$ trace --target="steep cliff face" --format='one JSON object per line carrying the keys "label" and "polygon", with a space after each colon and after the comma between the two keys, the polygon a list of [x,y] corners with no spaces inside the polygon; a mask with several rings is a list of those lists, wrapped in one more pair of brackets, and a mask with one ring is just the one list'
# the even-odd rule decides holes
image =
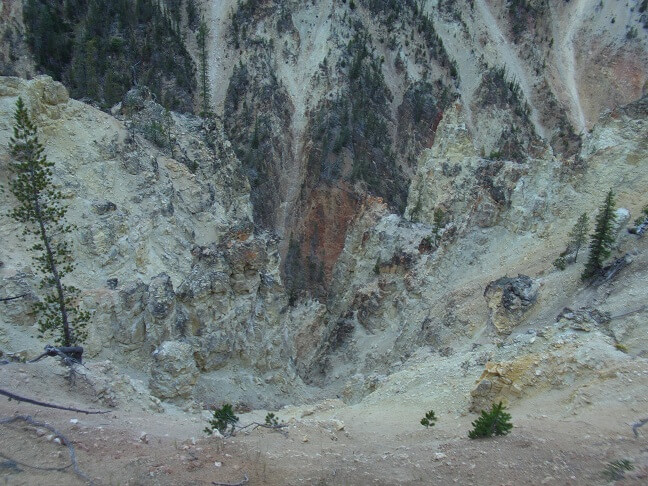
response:
{"label": "steep cliff face", "polygon": [[[619,204],[638,215],[646,199],[637,196],[648,182],[645,172],[637,167],[637,158],[645,157],[646,97],[601,119],[577,156],[585,162],[580,171],[560,160],[546,147],[539,158],[528,158],[524,164],[479,158],[470,140],[460,105],[448,111],[438,127],[435,145],[422,156],[410,190],[410,197],[404,217],[391,212],[381,200],[366,198],[347,236],[345,245],[335,267],[326,311],[320,318],[322,332],[319,348],[301,374],[307,381],[344,390],[345,397],[353,401],[377,388],[386,376],[400,369],[416,349],[427,348],[445,358],[467,342],[479,342],[553,320],[563,306],[572,306],[590,293],[578,288],[580,266],[571,266],[569,273],[560,273],[551,263],[566,247],[567,234],[581,212],[592,214],[609,186],[619,194]],[[617,251],[644,254],[635,238],[627,234],[622,223],[619,227]],[[638,269],[637,280],[644,270]]]}
{"label": "steep cliff face", "polygon": [[[325,300],[343,240],[365,194],[381,197],[394,211],[403,214],[420,153],[434,143],[437,123],[456,99],[461,101],[471,141],[479,155],[503,161],[523,162],[527,156],[540,157],[546,140],[558,157],[577,162],[583,135],[593,127],[602,112],[641,98],[648,78],[648,34],[645,6],[616,2],[537,0],[382,1],[378,0],[302,2],[296,1],[226,0],[203,3],[171,1],[161,7],[142,1],[135,14],[109,2],[98,2],[91,8],[84,2],[54,2],[50,6],[36,0],[28,2],[23,28],[19,4],[7,2],[2,15],[10,19],[5,36],[11,41],[13,61],[5,62],[6,73],[26,73],[15,57],[28,50],[20,33],[26,33],[38,64],[66,81],[76,96],[86,96],[108,108],[122,96],[134,75],[139,84],[149,84],[165,107],[190,109],[195,85],[193,68],[183,45],[177,44],[183,35],[188,48],[194,51],[199,9],[209,26],[208,66],[214,111],[223,117],[225,130],[252,186],[251,197],[255,223],[261,231],[270,231],[279,235],[282,275],[294,298],[312,296]],[[153,56],[149,45],[142,45],[140,35],[150,23],[162,48]],[[100,17],[115,19],[107,27],[80,35]],[[109,61],[88,67],[93,48]],[[58,15],[61,19],[59,31],[40,28]],[[48,35],[65,47],[52,56]],[[164,75],[151,76],[152,69]],[[143,22],[149,15],[156,21]]]}
{"label": "steep cliff face", "polygon": [[[403,369],[418,350],[432,350],[440,360],[482,345],[516,339],[525,326],[546,326],[573,300],[597,308],[608,300],[580,287],[578,265],[561,274],[550,264],[565,249],[568,230],[581,212],[592,214],[610,187],[634,218],[646,203],[646,99],[639,88],[647,74],[645,12],[615,6],[601,9],[589,2],[427,2],[356,1],[282,2],[248,0],[244,2],[216,2],[211,6],[214,100],[217,116],[210,121],[166,111],[143,86],[131,91],[108,114],[69,98],[64,86],[42,76],[30,81],[4,77],[0,82],[0,178],[6,184],[7,146],[15,100],[22,95],[35,119],[78,229],[72,244],[82,269],[70,278],[82,289],[84,306],[96,311],[87,347],[89,356],[116,355],[131,367],[149,372],[151,389],[165,399],[217,400],[217,394],[252,405],[277,404],[321,394],[311,384],[355,402],[381,385],[388,375]],[[16,351],[34,325],[33,303],[41,297],[18,224],[0,215],[5,243],[0,250],[2,295],[29,294],[3,307],[4,344]],[[600,76],[601,86],[619,84],[602,99],[581,74],[605,69],[577,50],[595,38],[628,77]],[[644,351],[630,324],[607,331],[607,335],[630,340],[639,354]],[[642,256],[644,248],[620,229],[618,249]],[[533,300],[510,282],[517,277],[533,292]],[[626,31],[610,21],[624,11]],[[587,19],[598,22],[598,33],[583,27]],[[11,194],[3,193],[2,205],[11,207]],[[623,61],[631,51],[638,65]]]}
{"label": "steep cliff face", "polygon": [[[420,151],[433,145],[438,122],[457,97],[461,100],[470,141],[479,155],[523,164],[528,156],[541,158],[547,141],[557,156],[572,161],[579,153],[582,133],[591,128],[602,111],[641,98],[647,74],[648,46],[642,9],[615,3],[603,6],[591,1],[517,1],[399,2],[330,0],[316,3],[251,1],[222,3],[212,10],[216,56],[210,72],[217,92],[223,93],[222,79],[230,80],[225,94],[215,96],[217,110],[225,116],[227,132],[253,183],[252,196],[256,222],[280,235],[284,278],[295,296],[305,291],[323,300],[330,289],[333,267],[341,251],[341,243],[366,194],[381,197],[396,212],[403,213]],[[322,225],[335,227],[335,231],[323,230]]]}
{"label": "steep cliff face", "polygon": [[[223,106],[226,130],[252,181],[252,199],[257,223],[282,235],[283,275],[293,294],[312,293],[320,298],[324,297],[349,224],[355,215],[364,194],[380,196],[398,211],[404,210],[408,186],[419,150],[434,140],[434,130],[446,106],[456,95],[456,69],[448,57],[429,17],[420,12],[414,2],[368,3],[357,9],[335,0],[312,4],[297,2],[248,2],[237,4],[223,38],[237,53]],[[413,25],[415,29],[406,47],[398,47],[397,37]]]}

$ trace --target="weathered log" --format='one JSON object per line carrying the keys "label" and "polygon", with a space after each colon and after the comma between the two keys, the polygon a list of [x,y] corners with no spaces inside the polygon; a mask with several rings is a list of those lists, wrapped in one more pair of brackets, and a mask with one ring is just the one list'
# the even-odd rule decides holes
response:
{"label": "weathered log", "polygon": [[48,344],[45,348],[45,352],[36,358],[28,362],[30,363],[34,363],[47,356],[58,356],[64,359],[67,364],[75,363],[82,364],[83,347],[79,346],[61,347],[55,347]]}

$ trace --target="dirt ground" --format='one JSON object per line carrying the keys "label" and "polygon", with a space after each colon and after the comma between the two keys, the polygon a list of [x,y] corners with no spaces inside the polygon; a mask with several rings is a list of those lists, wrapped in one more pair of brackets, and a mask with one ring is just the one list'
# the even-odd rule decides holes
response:
{"label": "dirt ground", "polygon": [[[609,462],[629,458],[636,468],[615,484],[648,484],[648,430],[639,428],[639,438],[633,437],[631,423],[647,415],[646,397],[640,395],[648,383],[648,370],[640,359],[617,371],[613,379],[588,385],[586,394],[581,387],[576,400],[570,390],[549,392],[514,404],[510,409],[515,427],[509,436],[483,440],[468,440],[467,433],[476,415],[464,413],[464,385],[469,387],[472,377],[452,376],[454,394],[439,394],[439,400],[422,399],[427,390],[414,387],[400,395],[392,390],[398,379],[409,380],[417,371],[402,372],[395,382],[359,404],[348,406],[337,399],[279,410],[275,413],[289,425],[282,431],[259,429],[227,439],[205,436],[206,413],[190,413],[168,405],[164,413],[156,413],[136,398],[121,397],[112,408],[101,404],[91,380],[78,376],[73,386],[65,379],[66,370],[55,362],[27,364],[16,363],[0,366],[0,389],[65,406],[109,410],[108,414],[90,415],[38,407],[30,404],[0,399],[0,418],[29,414],[35,421],[47,423],[68,438],[76,451],[79,467],[98,485],[206,485],[222,483],[238,484],[248,477],[250,485],[420,485],[427,484],[532,485],[588,485],[609,483],[601,474]],[[85,484],[69,467],[61,471],[42,470],[70,465],[68,450],[46,429],[20,422],[0,426],[0,485],[64,485]],[[426,430],[418,422],[432,402],[439,420],[436,426]],[[265,410],[239,414],[242,424],[263,420]],[[427,392],[433,397],[436,383]]]}

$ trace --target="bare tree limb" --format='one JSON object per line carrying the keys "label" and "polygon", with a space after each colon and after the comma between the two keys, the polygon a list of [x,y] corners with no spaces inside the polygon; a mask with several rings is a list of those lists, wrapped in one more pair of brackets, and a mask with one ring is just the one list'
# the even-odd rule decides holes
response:
{"label": "bare tree limb", "polygon": [[246,429],[250,427],[254,427],[251,429],[254,430],[259,427],[264,428],[276,430],[279,430],[284,428],[288,426],[288,424],[282,424],[272,425],[264,424],[256,422],[253,422],[245,426],[237,427],[237,431],[241,431]]}
{"label": "bare tree limb", "polygon": [[648,306],[644,305],[636,309],[617,315],[611,316],[610,319],[615,319],[629,315],[636,313],[642,312],[648,308]]}
{"label": "bare tree limb", "polygon": [[20,396],[4,390],[0,388],[0,395],[6,396],[10,399],[17,400],[15,401],[28,403],[44,407],[70,411],[87,414],[105,414],[110,412],[108,411],[91,411],[68,407],[61,406],[28,398]]}
{"label": "bare tree limb", "polygon": [[212,482],[212,485],[219,486],[241,486],[246,485],[249,481],[247,474],[244,474],[244,479],[241,481],[237,483],[232,483],[216,482]]}
{"label": "bare tree limb", "polygon": [[27,293],[25,293],[20,295],[11,297],[0,298],[0,302],[6,302],[14,300],[19,299],[28,295],[30,295]]}
{"label": "bare tree limb", "polygon": [[647,423],[648,423],[648,418],[646,418],[641,420],[640,420],[632,425],[632,429],[635,436],[636,437],[638,437],[638,429]]}
{"label": "bare tree limb", "polygon": [[277,430],[285,434],[288,432],[281,430],[289,426],[284,423],[274,425],[270,425],[266,423],[253,422],[249,424],[244,426],[238,426],[234,424],[230,432],[222,434],[223,437],[226,438],[232,437],[236,435],[236,433],[252,427],[251,431],[260,427],[273,430]]}
{"label": "bare tree limb", "polygon": [[32,417],[28,415],[19,415],[8,418],[0,419],[0,425],[7,425],[19,421],[23,421],[31,425],[44,428],[50,431],[57,436],[68,449],[72,468],[76,475],[92,486],[93,482],[78,466],[75,450],[71,443],[71,441],[56,429],[48,424],[43,422],[38,422],[32,419]]}

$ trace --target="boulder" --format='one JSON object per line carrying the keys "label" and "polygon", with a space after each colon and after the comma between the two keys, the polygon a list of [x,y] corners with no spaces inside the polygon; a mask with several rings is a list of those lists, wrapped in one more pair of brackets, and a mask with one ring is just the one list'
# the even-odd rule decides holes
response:
{"label": "boulder", "polygon": [[526,319],[528,311],[533,307],[537,300],[540,285],[528,276],[520,275],[514,278],[504,277],[490,283],[486,288],[484,293],[490,312],[490,322],[500,334],[510,334],[512,330]]}

